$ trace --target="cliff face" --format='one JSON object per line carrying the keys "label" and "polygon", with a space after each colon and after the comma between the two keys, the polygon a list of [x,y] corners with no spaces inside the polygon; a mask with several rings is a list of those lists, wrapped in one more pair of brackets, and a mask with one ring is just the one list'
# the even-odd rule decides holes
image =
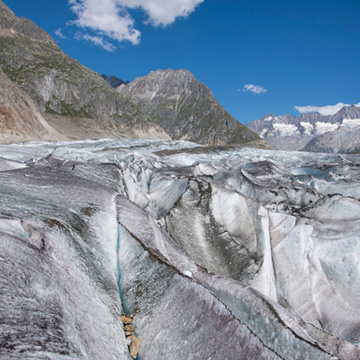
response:
{"label": "cliff face", "polygon": [[41,111],[51,114],[99,120],[112,126],[115,130],[120,128],[122,133],[129,137],[137,137],[139,132],[157,133],[157,137],[164,139],[169,137],[162,129],[151,121],[148,116],[141,112],[135,104],[123,97],[95,72],[83,66],[77,61],[70,58],[62,52],[50,35],[45,32],[30,20],[17,18],[11,10],[0,0],[0,68],[7,76],[30,96],[39,107]]}
{"label": "cliff face", "polygon": [[30,97],[27,95],[14,84],[0,71],[0,142],[4,143],[28,140],[55,139],[66,139],[47,123]]}
{"label": "cliff face", "polygon": [[128,84],[117,88],[120,94],[134,102],[157,123],[166,130],[173,139],[184,139],[208,145],[239,144],[260,139],[257,135],[242,125],[229,114],[224,109],[214,97],[210,89],[200,82],[187,70],[175,70],[169,69],[150,72],[147,76],[139,78]]}

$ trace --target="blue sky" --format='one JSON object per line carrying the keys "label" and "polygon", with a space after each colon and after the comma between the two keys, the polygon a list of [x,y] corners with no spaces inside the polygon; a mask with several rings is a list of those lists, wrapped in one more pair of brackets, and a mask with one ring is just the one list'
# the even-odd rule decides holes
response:
{"label": "blue sky", "polygon": [[[360,102],[360,73],[359,69],[360,47],[360,0],[271,0],[226,0],[32,0],[3,0],[17,15],[29,18],[53,36],[64,52],[100,74],[115,75],[124,80],[131,80],[157,69],[188,69],[202,82],[208,86],[222,105],[237,119],[243,123],[260,118],[268,113],[299,115],[294,106],[308,106],[322,107],[339,103],[354,104]],[[303,112],[309,108],[300,108]]]}

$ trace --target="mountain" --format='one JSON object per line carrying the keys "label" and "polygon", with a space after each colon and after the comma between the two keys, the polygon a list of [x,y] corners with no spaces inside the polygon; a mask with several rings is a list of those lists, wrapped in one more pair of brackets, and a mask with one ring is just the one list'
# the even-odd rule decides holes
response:
{"label": "mountain", "polygon": [[238,144],[258,140],[258,136],[234,119],[217,101],[208,87],[201,83],[187,70],[176,70],[168,69],[149,72],[147,76],[138,78],[126,85],[122,85],[117,88],[118,92],[138,105],[143,112],[150,115],[154,121],[162,127],[174,139],[184,139],[202,144],[211,145]]}
{"label": "mountain", "polygon": [[124,81],[115,76],[112,76],[108,77],[108,76],[104,74],[100,76],[105,80],[114,88],[116,88],[123,84],[127,85],[130,82],[128,81]]}
{"label": "mountain", "polygon": [[349,128],[339,129],[338,131],[330,132],[315,137],[306,144],[302,149],[302,151],[315,152],[340,153],[360,153],[360,125],[354,129]]}
{"label": "mountain", "polygon": [[[58,46],[52,37],[28,19],[19,18],[0,0],[0,68],[10,80],[31,97],[51,126],[67,138],[76,139],[109,137],[114,138],[135,138],[142,137],[158,139],[186,139],[202,144],[217,145],[246,143],[256,140],[256,146],[266,146],[257,135],[242,125],[223,109],[207,87],[194,78],[192,74],[185,70],[154,71],[144,78],[137,78],[131,84],[114,77],[102,76],[83,66],[76,60],[69,58]],[[115,90],[112,86],[123,83]]]}
{"label": "mountain", "polygon": [[62,140],[66,138],[64,137],[48,124],[31,98],[26,94],[7,78],[5,74],[0,71],[0,142],[3,143],[14,142],[28,140],[36,140],[53,139]]}
{"label": "mountain", "polygon": [[[360,244],[359,157],[354,155],[309,154],[246,149],[214,150],[202,146],[202,153],[190,154],[181,151],[197,145],[182,141],[103,140],[99,141],[51,142],[0,145],[0,358],[4,360],[44,359],[51,360],[130,360],[128,344],[131,352],[140,343],[138,359],[151,360],[336,360],[360,360],[360,285],[359,262]],[[178,154],[161,156],[158,151],[177,150]]]}
{"label": "mountain", "polygon": [[[23,18],[20,19],[0,0],[0,69],[15,83],[32,98],[46,118],[57,125],[60,131],[62,127],[60,123],[64,121],[65,132],[71,135],[77,128],[79,136],[94,136],[92,129],[98,130],[95,136],[102,136],[109,133],[116,137],[144,137],[170,139],[165,131],[157,125],[132,102],[122,96],[114,89],[99,75],[93,71],[83,66],[76,60],[69,58],[57,45],[53,38],[31,21]],[[82,125],[78,128],[78,121]]]}
{"label": "mountain", "polygon": [[355,152],[360,150],[360,108],[354,105],[352,106],[345,106],[333,115],[322,115],[318,112],[306,113],[299,116],[285,115],[276,117],[272,114],[266,115],[262,119],[249,122],[247,126],[270,144],[279,149],[286,150],[297,150],[317,152],[345,153],[350,152]]}

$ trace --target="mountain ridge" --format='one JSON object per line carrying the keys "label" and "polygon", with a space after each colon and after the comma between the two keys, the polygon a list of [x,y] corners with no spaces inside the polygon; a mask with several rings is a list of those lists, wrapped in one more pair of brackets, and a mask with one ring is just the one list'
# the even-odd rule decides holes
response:
{"label": "mountain ridge", "polygon": [[287,115],[275,116],[271,113],[258,120],[252,121],[247,124],[247,127],[254,131],[261,137],[272,145],[282,150],[294,150],[320,152],[354,152],[359,151],[360,147],[359,132],[360,134],[360,108],[356,105],[351,105],[342,107],[337,113],[330,115],[322,115],[318,112],[303,113],[299,116]]}
{"label": "mountain ridge", "polygon": [[[267,147],[257,135],[241,124],[228,113],[224,109],[214,97],[210,89],[200,82],[187,70],[157,70],[142,78],[138,78],[130,83],[124,83],[116,90],[111,85],[112,81],[123,82],[118,78],[102,76],[80,64],[76,59],[71,59],[60,49],[52,37],[30,20],[19,18],[0,0],[0,70],[35,102],[47,121],[58,131],[73,139],[79,139],[107,136],[113,130],[114,134],[111,138],[121,138],[180,139],[192,141],[205,145],[243,144],[255,141],[256,145]],[[149,91],[153,94],[156,87],[156,96],[149,95]]]}

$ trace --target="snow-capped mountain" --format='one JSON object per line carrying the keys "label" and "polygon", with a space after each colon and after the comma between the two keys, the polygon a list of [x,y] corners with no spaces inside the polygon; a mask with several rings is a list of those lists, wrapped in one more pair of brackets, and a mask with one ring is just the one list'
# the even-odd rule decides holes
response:
{"label": "snow-capped mountain", "polygon": [[299,116],[286,115],[278,116],[271,114],[264,116],[262,119],[249,122],[247,126],[272,145],[279,149],[286,150],[302,150],[320,152],[331,152],[336,153],[340,152],[344,153],[360,151],[360,108],[356,105],[351,106],[345,106],[333,115],[324,116],[317,112],[306,113]]}

